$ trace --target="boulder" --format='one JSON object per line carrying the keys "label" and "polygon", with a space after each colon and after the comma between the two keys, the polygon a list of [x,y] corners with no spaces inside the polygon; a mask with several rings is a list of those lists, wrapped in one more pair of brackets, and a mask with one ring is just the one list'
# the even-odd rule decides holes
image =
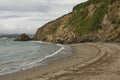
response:
{"label": "boulder", "polygon": [[24,33],[20,35],[13,41],[27,41],[32,40],[27,34]]}

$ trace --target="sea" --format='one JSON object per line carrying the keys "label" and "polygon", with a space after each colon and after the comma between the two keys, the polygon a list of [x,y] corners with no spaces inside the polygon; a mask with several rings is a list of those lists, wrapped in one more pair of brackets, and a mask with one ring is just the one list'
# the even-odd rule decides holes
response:
{"label": "sea", "polygon": [[72,55],[71,52],[71,47],[65,45],[49,43],[38,41],[27,41],[23,42],[19,41],[14,41],[14,38],[0,38],[0,75],[3,75],[16,72],[21,70],[25,70],[26,69],[35,67],[41,65],[47,65],[48,63],[53,61],[56,60]]}

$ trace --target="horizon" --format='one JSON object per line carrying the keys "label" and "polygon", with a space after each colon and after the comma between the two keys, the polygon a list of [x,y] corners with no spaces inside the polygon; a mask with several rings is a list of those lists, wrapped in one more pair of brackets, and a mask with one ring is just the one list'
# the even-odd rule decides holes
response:
{"label": "horizon", "polygon": [[0,30],[0,34],[19,34],[24,33],[31,34],[35,34],[36,30],[42,26],[43,25],[49,22],[58,18],[63,15],[68,13],[71,12],[73,7],[78,4],[82,2],[86,1],[88,0],[73,0],[69,1],[63,0],[62,2],[58,0],[50,0],[52,1],[44,0],[28,0],[30,1],[26,0],[27,1],[19,0],[20,1],[12,0],[3,0],[5,1],[0,1],[0,13],[1,11],[0,20],[0,26],[1,26]]}

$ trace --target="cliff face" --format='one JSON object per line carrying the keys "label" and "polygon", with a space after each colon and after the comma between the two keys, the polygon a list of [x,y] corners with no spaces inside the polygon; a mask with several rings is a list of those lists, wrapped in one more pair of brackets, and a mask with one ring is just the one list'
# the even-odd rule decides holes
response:
{"label": "cliff face", "polygon": [[36,40],[46,41],[48,42],[65,43],[74,43],[78,42],[95,41],[111,41],[118,42],[120,41],[119,37],[120,39],[120,0],[88,0],[88,1],[77,5],[77,6],[74,7],[72,12],[61,17],[54,21],[48,23],[43,26],[37,30],[37,31],[33,39]]}

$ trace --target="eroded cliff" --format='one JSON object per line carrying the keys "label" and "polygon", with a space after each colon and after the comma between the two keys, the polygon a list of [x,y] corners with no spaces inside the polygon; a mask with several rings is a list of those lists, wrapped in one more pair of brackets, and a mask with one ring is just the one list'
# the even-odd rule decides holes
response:
{"label": "eroded cliff", "polygon": [[59,18],[58,19],[48,23],[43,26],[37,30],[36,34],[35,34],[33,39],[35,40],[39,40],[43,41],[59,43],[72,43],[94,41],[94,42],[99,41],[105,41],[120,42],[120,0],[88,0],[87,2],[81,3],[74,7],[72,12],[65,15]]}

